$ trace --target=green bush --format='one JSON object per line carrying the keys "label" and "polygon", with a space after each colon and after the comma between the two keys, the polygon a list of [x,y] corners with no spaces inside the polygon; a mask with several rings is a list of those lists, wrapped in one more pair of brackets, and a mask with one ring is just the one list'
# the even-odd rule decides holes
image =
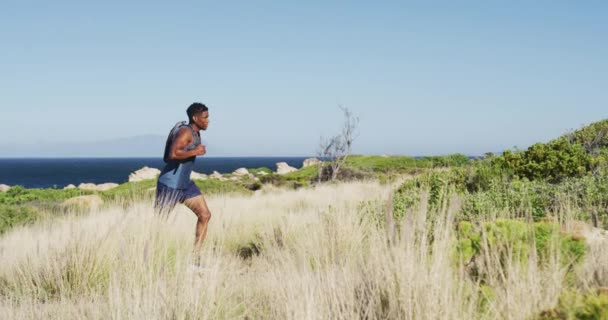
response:
{"label": "green bush", "polygon": [[41,212],[50,212],[54,214],[59,214],[63,212],[60,204],[67,199],[82,195],[90,194],[93,192],[76,189],[59,189],[51,188],[41,189],[37,188],[27,189],[20,186],[15,186],[4,193],[0,193],[0,233],[3,233],[15,226],[31,223],[37,220],[41,217]]}
{"label": "green bush", "polygon": [[206,180],[194,180],[196,185],[197,185],[203,194],[208,195],[223,194],[230,193],[234,193],[248,195],[252,193],[252,191],[245,187],[245,182],[241,181],[222,181],[215,179],[208,179]]}
{"label": "green bush", "polygon": [[560,232],[560,227],[558,223],[545,221],[532,223],[519,220],[505,219],[499,219],[491,222],[484,222],[479,225],[475,225],[470,222],[464,221],[459,222],[457,235],[458,239],[457,252],[462,261],[469,261],[481,253],[483,247],[487,245],[487,250],[498,255],[503,263],[507,263],[509,258],[515,263],[522,262],[527,262],[529,256],[534,252],[539,258],[539,263],[548,263],[552,249],[559,249],[561,262],[565,265],[572,265],[580,261],[586,252],[586,244],[583,240]]}
{"label": "green bush", "polygon": [[248,169],[249,172],[256,175],[262,172],[269,174],[273,173],[274,172],[270,169],[266,167],[262,167],[258,168]]}
{"label": "green bush", "polygon": [[21,186],[14,186],[5,193],[0,193],[0,204],[18,205],[21,204],[52,204],[59,203],[69,198],[82,195],[90,194],[93,192],[76,189],[55,189],[51,188],[41,189],[36,188],[28,189],[24,188]]}
{"label": "green bush", "polygon": [[394,209],[393,213],[396,219],[402,218],[407,211],[418,205],[421,193],[428,193],[429,208],[437,208],[448,200],[449,194],[458,193],[461,205],[457,218],[468,220],[503,218],[525,218],[530,220],[539,221],[546,217],[557,213],[567,207],[571,213],[577,214],[573,218],[590,222],[597,227],[608,227],[608,177],[605,173],[565,179],[559,183],[551,183],[540,180],[521,179],[516,176],[509,177],[507,173],[493,170],[497,168],[485,160],[476,165],[437,172],[430,172],[408,180],[395,191],[393,202]]}
{"label": "green bush", "polygon": [[586,153],[596,156],[608,147],[608,118],[591,124],[562,137],[559,139],[564,139],[582,146],[584,147]]}
{"label": "green bush", "polygon": [[586,153],[582,145],[571,143],[564,139],[559,139],[547,144],[539,143],[533,145],[523,152],[512,152],[509,150],[505,151],[502,157],[495,157],[493,161],[512,171],[517,176],[531,180],[542,180],[554,183],[559,182],[568,177],[581,177],[591,170],[592,157]]}
{"label": "green bush", "polygon": [[37,210],[31,206],[19,205],[12,205],[0,204],[0,235],[13,227],[33,222],[39,218],[39,214]]}
{"label": "green bush", "polygon": [[154,196],[153,188],[155,188],[157,180],[155,179],[150,179],[134,182],[127,182],[120,185],[116,187],[106,191],[100,192],[100,196],[105,200],[112,201],[132,201],[134,200],[152,197]]}
{"label": "green bush", "polygon": [[466,171],[459,168],[448,171],[431,172],[408,180],[395,191],[393,199],[393,214],[395,219],[399,220],[404,217],[406,212],[419,204],[421,192],[428,192],[428,204],[431,209],[437,209],[448,200],[447,198],[451,193],[456,192],[461,193],[465,192],[465,187]]}
{"label": "green bush", "polygon": [[263,183],[275,185],[275,186],[286,187],[296,189],[302,187],[309,186],[318,180],[318,171],[319,167],[315,165],[313,166],[309,166],[295,171],[280,175],[280,174],[273,173],[260,177],[260,181]]}
{"label": "green bush", "polygon": [[462,166],[471,162],[465,155],[457,154],[453,155],[416,158],[404,156],[370,156],[354,155],[347,158],[346,167],[368,173],[415,173],[422,169],[441,168],[443,167]]}
{"label": "green bush", "polygon": [[442,167],[454,167],[463,166],[470,163],[470,159],[466,155],[460,154],[451,154],[453,155],[441,156],[436,156],[422,157],[421,161],[431,162],[431,167],[435,168]]}
{"label": "green bush", "polygon": [[509,150],[505,151],[502,156],[490,157],[492,164],[506,170],[519,177],[531,180],[541,180],[556,183],[571,177],[582,177],[592,172],[597,173],[598,170],[606,170],[608,161],[608,118],[584,127],[572,133],[557,138],[547,143],[538,143],[533,145],[526,150],[514,152]]}
{"label": "green bush", "polygon": [[557,308],[543,311],[534,319],[541,320],[608,320],[608,294],[604,293],[592,293],[582,294],[570,291],[565,291],[560,297]]}
{"label": "green bush", "polygon": [[[115,188],[100,193],[101,197],[107,200],[128,202],[136,200],[155,197],[154,189],[156,188],[157,180],[155,179],[150,179],[141,181],[124,183]],[[211,195],[225,193],[232,193],[249,194],[252,192],[245,186],[248,186],[247,181],[222,181],[215,179],[208,179],[206,180],[193,180],[204,195]]]}

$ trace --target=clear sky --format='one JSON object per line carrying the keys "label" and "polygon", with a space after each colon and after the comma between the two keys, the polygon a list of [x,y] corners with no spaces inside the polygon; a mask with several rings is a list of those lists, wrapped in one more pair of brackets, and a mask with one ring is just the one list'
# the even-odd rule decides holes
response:
{"label": "clear sky", "polygon": [[[181,1],[49,1],[6,1],[0,5],[0,156],[37,156],[52,145],[56,156],[66,155],[66,148],[80,156],[115,155],[104,150],[96,154],[94,147],[148,140],[161,143],[174,122],[185,119],[185,108],[195,100],[209,105],[211,122],[204,138],[208,144],[208,156],[241,155],[313,155],[321,135],[337,134],[342,120],[338,104],[346,106],[360,117],[359,136],[354,145],[355,153],[420,155],[453,153],[479,154],[548,140],[580,126],[608,117],[608,1],[421,1],[417,2],[291,1]],[[156,150],[127,155],[154,155],[161,153]],[[89,149],[72,146],[87,144]]]}

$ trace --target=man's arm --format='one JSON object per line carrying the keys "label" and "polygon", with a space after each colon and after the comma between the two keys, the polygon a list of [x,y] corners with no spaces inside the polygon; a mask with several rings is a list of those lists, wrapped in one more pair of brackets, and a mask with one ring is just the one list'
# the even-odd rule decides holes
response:
{"label": "man's arm", "polygon": [[186,151],[185,148],[192,143],[193,139],[192,134],[187,128],[181,128],[176,138],[173,143],[170,155],[170,159],[175,160],[181,160],[189,158],[195,156],[200,155],[204,155],[206,151],[204,146],[202,145],[197,146],[195,149]]}

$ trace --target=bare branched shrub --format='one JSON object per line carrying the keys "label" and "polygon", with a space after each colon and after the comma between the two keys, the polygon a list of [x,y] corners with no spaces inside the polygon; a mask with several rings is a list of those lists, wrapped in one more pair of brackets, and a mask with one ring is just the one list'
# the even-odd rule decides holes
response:
{"label": "bare branched shrub", "polygon": [[317,156],[324,160],[329,162],[329,167],[326,167],[325,161],[319,164],[319,182],[323,180],[323,178],[327,173],[331,175],[331,180],[335,180],[345,163],[347,158],[352,153],[352,145],[358,134],[357,130],[359,122],[359,118],[354,115],[348,108],[341,106],[339,107],[343,113],[343,123],[341,133],[329,138],[321,137],[317,152]]}

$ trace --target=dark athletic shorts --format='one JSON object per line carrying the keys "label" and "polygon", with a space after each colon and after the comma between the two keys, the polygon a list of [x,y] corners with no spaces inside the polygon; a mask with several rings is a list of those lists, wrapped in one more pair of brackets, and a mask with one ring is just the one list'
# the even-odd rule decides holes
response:
{"label": "dark athletic shorts", "polygon": [[193,181],[191,181],[186,189],[175,189],[167,186],[159,182],[157,184],[155,206],[156,211],[159,213],[168,213],[173,210],[177,203],[182,203],[186,200],[203,194],[201,192]]}

